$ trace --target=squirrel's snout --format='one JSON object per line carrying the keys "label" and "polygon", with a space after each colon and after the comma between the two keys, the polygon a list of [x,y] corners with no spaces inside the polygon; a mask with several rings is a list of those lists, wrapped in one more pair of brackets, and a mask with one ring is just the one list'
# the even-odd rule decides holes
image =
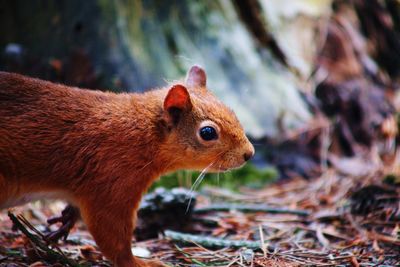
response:
{"label": "squirrel's snout", "polygon": [[245,161],[247,161],[252,158],[253,155],[249,153],[245,153],[243,156]]}
{"label": "squirrel's snout", "polygon": [[250,151],[245,152],[243,155],[244,160],[247,161],[249,160],[254,156],[255,152],[254,148],[252,145],[250,149],[248,150]]}

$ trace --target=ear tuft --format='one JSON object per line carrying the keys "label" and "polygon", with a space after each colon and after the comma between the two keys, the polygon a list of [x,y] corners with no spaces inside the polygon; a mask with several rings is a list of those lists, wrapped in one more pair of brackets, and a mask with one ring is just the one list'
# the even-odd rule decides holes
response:
{"label": "ear tuft", "polygon": [[206,87],[206,81],[207,79],[205,71],[199,66],[195,65],[191,67],[191,68],[188,72],[186,79],[186,85],[189,87]]}
{"label": "ear tuft", "polygon": [[169,120],[175,123],[178,121],[180,116],[182,112],[191,110],[192,106],[191,99],[190,101],[190,96],[186,88],[182,85],[178,84],[173,86],[169,89],[168,93],[164,100],[164,109],[166,113]]}

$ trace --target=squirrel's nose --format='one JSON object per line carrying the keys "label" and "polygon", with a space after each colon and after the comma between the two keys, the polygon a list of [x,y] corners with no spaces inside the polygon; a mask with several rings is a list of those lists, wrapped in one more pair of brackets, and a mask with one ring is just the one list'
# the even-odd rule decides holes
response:
{"label": "squirrel's nose", "polygon": [[245,161],[246,161],[250,160],[253,156],[254,155],[254,151],[250,151],[252,152],[248,152],[243,155]]}

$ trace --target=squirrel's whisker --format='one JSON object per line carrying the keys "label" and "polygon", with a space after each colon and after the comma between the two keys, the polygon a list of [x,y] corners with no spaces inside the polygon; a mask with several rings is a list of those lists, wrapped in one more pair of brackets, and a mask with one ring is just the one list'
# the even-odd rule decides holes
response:
{"label": "squirrel's whisker", "polygon": [[[218,172],[217,175],[217,184],[219,187],[220,179],[220,172]],[[219,169],[221,169],[222,163],[222,161],[219,166]]]}
{"label": "squirrel's whisker", "polygon": [[194,194],[193,194],[195,190],[204,178],[208,170],[216,161],[214,161],[209,164],[209,165],[204,168],[196,179],[191,188],[189,194],[188,192],[189,201],[187,206],[186,213],[188,212],[191,202],[193,198]]}

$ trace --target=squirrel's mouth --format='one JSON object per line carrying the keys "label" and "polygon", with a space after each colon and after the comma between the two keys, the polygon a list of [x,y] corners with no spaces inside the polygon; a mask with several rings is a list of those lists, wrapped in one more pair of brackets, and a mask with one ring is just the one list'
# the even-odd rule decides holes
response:
{"label": "squirrel's mouth", "polygon": [[214,161],[207,166],[204,170],[207,172],[212,173],[218,173],[225,172],[236,169],[240,168],[245,165],[246,161],[233,156],[228,155],[228,156],[219,159]]}
{"label": "squirrel's mouth", "polygon": [[241,163],[241,164],[230,166],[216,166],[210,169],[210,172],[216,172],[214,173],[221,172],[225,172],[236,169],[240,168],[246,163]]}

